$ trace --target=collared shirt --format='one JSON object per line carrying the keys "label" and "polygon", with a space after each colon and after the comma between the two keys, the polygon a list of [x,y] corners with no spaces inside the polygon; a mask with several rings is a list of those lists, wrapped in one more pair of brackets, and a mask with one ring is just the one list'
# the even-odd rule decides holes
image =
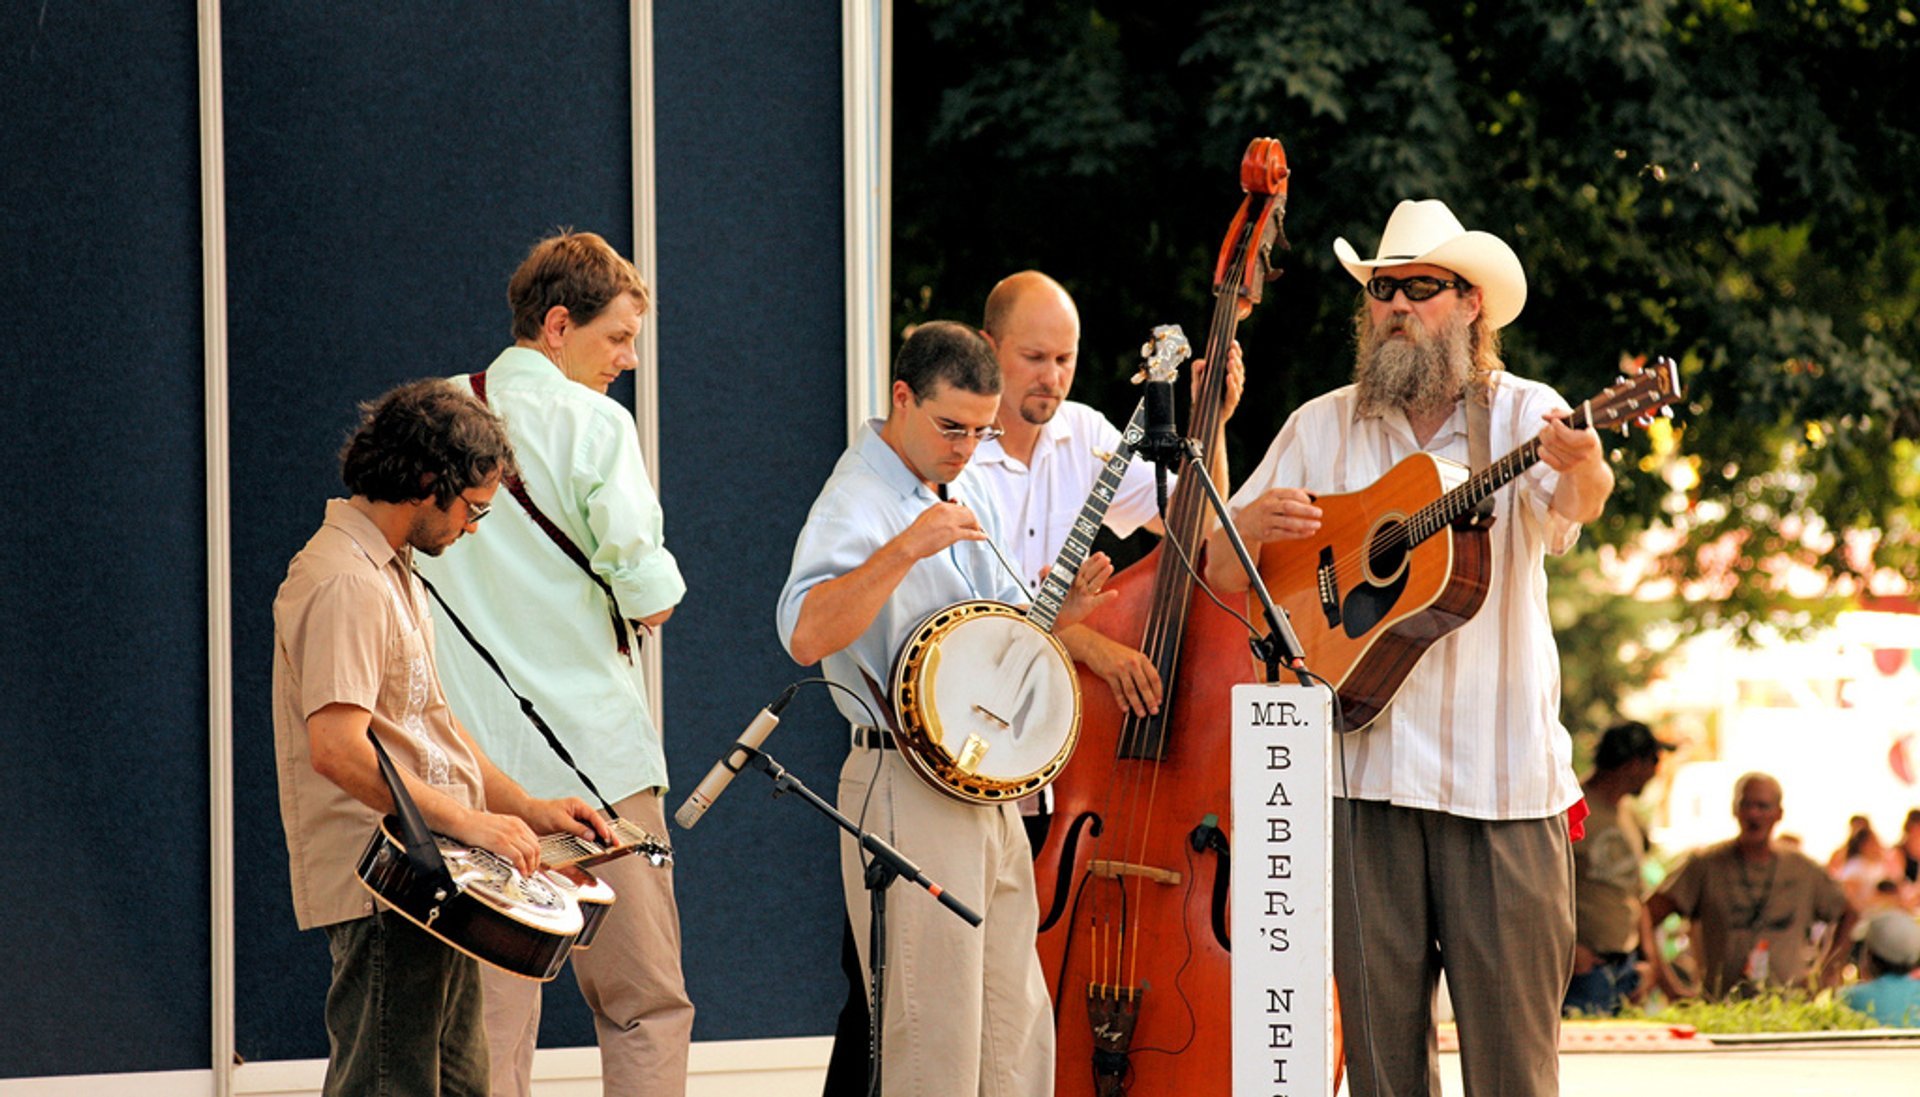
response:
{"label": "collared shirt", "polygon": [[[1488,596],[1476,616],[1429,648],[1394,699],[1366,731],[1345,737],[1347,796],[1487,820],[1543,818],[1559,814],[1582,795],[1571,767],[1571,741],[1559,718],[1559,659],[1549,619],[1544,555],[1570,549],[1580,528],[1548,507],[1559,476],[1541,462],[1496,492]],[[1259,466],[1232,498],[1231,509],[1236,513],[1269,488],[1295,487],[1319,494],[1360,492],[1400,461],[1423,450],[1403,414],[1360,416],[1353,385],[1311,400],[1290,416]],[[1501,373],[1490,414],[1490,458],[1495,461],[1539,434],[1546,411],[1568,406],[1546,385]],[[1423,449],[1465,467],[1469,460],[1465,406],[1458,406]]]}
{"label": "collared shirt", "polygon": [[[1062,401],[1054,417],[1041,428],[1028,464],[1007,455],[1000,440],[980,444],[971,463],[994,494],[1006,527],[1008,553],[1032,594],[1039,589],[1041,571],[1055,561],[1108,458],[1122,443],[1121,431],[1096,409],[1076,401]],[[1119,537],[1126,537],[1159,515],[1153,464],[1134,458],[1126,472],[1103,520]],[[1178,479],[1168,476],[1169,498]]]}
{"label": "collared shirt", "polygon": [[314,770],[306,720],[328,704],[343,703],[370,711],[372,728],[395,763],[468,808],[483,807],[484,794],[479,762],[457,728],[433,668],[433,625],[424,605],[426,596],[407,566],[411,551],[396,553],[370,518],[343,499],[328,502],[324,525],[292,560],[274,601],[275,653],[272,690],[279,794],[296,918],[304,930],[373,913],[372,895],[359,884],[354,867],[379,822],[378,813]]}
{"label": "collared shirt", "polygon": [[1759,941],[1767,942],[1769,958],[1764,983],[1785,986],[1798,982],[1820,957],[1809,935],[1814,922],[1837,924],[1849,909],[1844,892],[1817,863],[1799,853],[1776,849],[1768,863],[1759,867],[1745,860],[1733,839],[1691,851],[1662,882],[1654,894],[1668,896],[1678,914],[1692,920],[1696,937],[1692,950],[1700,962],[1702,987],[1709,996],[1721,996],[1746,979],[1749,960]]}
{"label": "collared shirt", "polygon": [[1625,953],[1637,946],[1643,887],[1641,868],[1646,852],[1646,838],[1626,796],[1612,805],[1598,804],[1585,822],[1586,836],[1574,845],[1575,875],[1576,941],[1597,953]]}
{"label": "collared shirt", "polygon": [[[778,601],[776,625],[782,642],[791,655],[791,641],[805,598],[815,586],[847,574],[864,563],[941,498],[927,487],[880,435],[881,420],[871,420],[838,462],[812,507],[795,546],[790,572]],[[873,704],[863,671],[885,692],[888,688],[894,655],[912,630],[931,612],[970,599],[991,599],[1021,605],[1029,601],[1020,584],[984,542],[962,541],[913,564],[869,627],[851,645],[821,661],[825,676]],[[998,540],[1001,524],[997,503],[970,464],[947,487],[947,494],[972,509],[985,532]],[[886,721],[883,713],[868,714],[859,704],[835,689],[834,702],[851,723],[870,724]]]}
{"label": "collared shirt", "polygon": [[[514,688],[526,695],[597,789],[612,802],[668,781],[660,735],[651,715],[640,658],[629,659],[618,651],[605,595],[503,488],[487,521],[436,558],[418,560],[420,569],[499,664]],[[544,514],[576,545],[614,590],[621,618],[640,619],[678,604],[686,589],[675,559],[663,544],[663,514],[643,463],[632,415],[614,401],[566,378],[552,362],[534,350],[516,347],[505,350],[487,370],[487,403],[505,422],[527,492]],[[450,628],[438,651],[439,668],[456,711],[490,759],[536,797],[591,796],[528,720],[506,687],[458,632]]]}

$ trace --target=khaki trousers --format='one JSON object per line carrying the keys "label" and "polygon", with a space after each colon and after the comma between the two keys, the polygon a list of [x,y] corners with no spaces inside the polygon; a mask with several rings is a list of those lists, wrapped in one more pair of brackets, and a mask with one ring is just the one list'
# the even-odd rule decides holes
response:
{"label": "khaki trousers", "polygon": [[1464,1089],[1468,1097],[1553,1097],[1559,1092],[1557,1062],[1561,1002],[1570,978],[1574,937],[1573,859],[1564,818],[1491,822],[1367,801],[1336,799],[1333,805],[1335,968],[1340,994],[1349,1087],[1354,1097],[1406,1097],[1441,1093],[1432,1009],[1438,973],[1444,968],[1457,1024]]}
{"label": "khaki trousers", "polygon": [[[1030,846],[1020,817],[1013,805],[981,806],[961,802],[932,789],[912,772],[896,750],[855,749],[842,767],[838,809],[864,824],[985,920],[973,928],[911,881],[897,881],[887,896],[887,958],[882,1087],[887,1097],[1048,1097],[1054,1090],[1054,1037],[1051,1006],[1036,950],[1037,906]],[[869,962],[870,900],[856,843],[844,833],[841,839],[842,882],[847,911],[864,969]]]}
{"label": "khaki trousers", "polygon": [[[590,949],[574,951],[571,962],[583,996],[595,1017],[604,1093],[609,1097],[684,1097],[694,1008],[687,996],[681,966],[681,941],[671,865],[656,867],[642,855],[631,855],[597,865],[592,871],[611,885],[617,897]],[[542,985],[484,966],[485,1024],[492,1060],[492,1097],[527,1097],[531,1092],[531,1066],[538,1035]],[[662,797],[651,789],[615,803],[616,812],[659,838],[667,837]]]}

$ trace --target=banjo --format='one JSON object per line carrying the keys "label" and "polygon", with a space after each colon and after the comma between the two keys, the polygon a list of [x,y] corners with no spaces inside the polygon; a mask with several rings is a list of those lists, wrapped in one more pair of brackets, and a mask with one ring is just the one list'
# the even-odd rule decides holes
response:
{"label": "banjo", "polygon": [[[987,599],[959,602],[930,614],[915,627],[896,656],[890,677],[892,709],[898,716],[897,742],[909,767],[937,791],[969,803],[993,804],[1028,796],[1049,784],[1065,766],[1078,740],[1080,724],[1079,684],[1073,661],[1052,631],[1071,585],[1090,552],[1096,534],[1147,427],[1144,399],[1124,429],[1120,446],[1106,461],[1058,556],[1029,610]],[[1171,382],[1191,349],[1179,325],[1161,325],[1141,352],[1148,362],[1134,381]]]}

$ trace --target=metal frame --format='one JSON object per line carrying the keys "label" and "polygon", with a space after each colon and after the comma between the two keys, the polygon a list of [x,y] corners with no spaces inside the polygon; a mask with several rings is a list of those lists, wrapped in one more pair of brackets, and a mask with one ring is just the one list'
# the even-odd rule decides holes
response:
{"label": "metal frame", "polygon": [[232,759],[232,638],[227,308],[223,91],[219,0],[197,0],[202,260],[205,465],[208,717],[211,1057],[213,1092],[218,1097],[230,1096],[235,1055],[235,978]]}
{"label": "metal frame", "polygon": [[867,419],[883,414],[888,404],[890,365],[890,275],[892,0],[843,0],[843,133],[847,373],[847,436],[850,444]]}

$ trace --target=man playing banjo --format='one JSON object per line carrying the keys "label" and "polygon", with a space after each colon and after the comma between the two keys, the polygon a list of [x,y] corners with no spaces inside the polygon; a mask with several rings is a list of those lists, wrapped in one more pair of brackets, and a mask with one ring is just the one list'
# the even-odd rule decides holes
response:
{"label": "man playing banjo", "polygon": [[[988,542],[1000,532],[1000,514],[968,463],[979,443],[993,437],[1002,379],[990,345],[976,332],[955,322],[922,324],[904,343],[895,360],[888,417],[865,425],[815,501],[799,537],[776,615],[782,643],[802,666],[820,662],[827,677],[880,707],[896,650],[927,614],[970,599],[1025,603],[1026,589]],[[854,700],[835,690],[835,702],[853,725],[851,750],[838,784],[841,810],[893,844],[985,919],[977,930],[921,895],[899,891],[889,910],[883,1089],[892,1097],[1048,1094],[1054,1085],[1053,1028],[1045,982],[1034,947],[1037,911],[1028,839],[1012,803],[974,804],[940,793],[911,771],[892,739]],[[856,943],[866,957],[870,912],[858,850],[843,836],[841,847],[843,892]],[[1076,578],[1057,620],[1072,624],[1092,609],[1112,568],[1104,554],[1093,554]]]}

